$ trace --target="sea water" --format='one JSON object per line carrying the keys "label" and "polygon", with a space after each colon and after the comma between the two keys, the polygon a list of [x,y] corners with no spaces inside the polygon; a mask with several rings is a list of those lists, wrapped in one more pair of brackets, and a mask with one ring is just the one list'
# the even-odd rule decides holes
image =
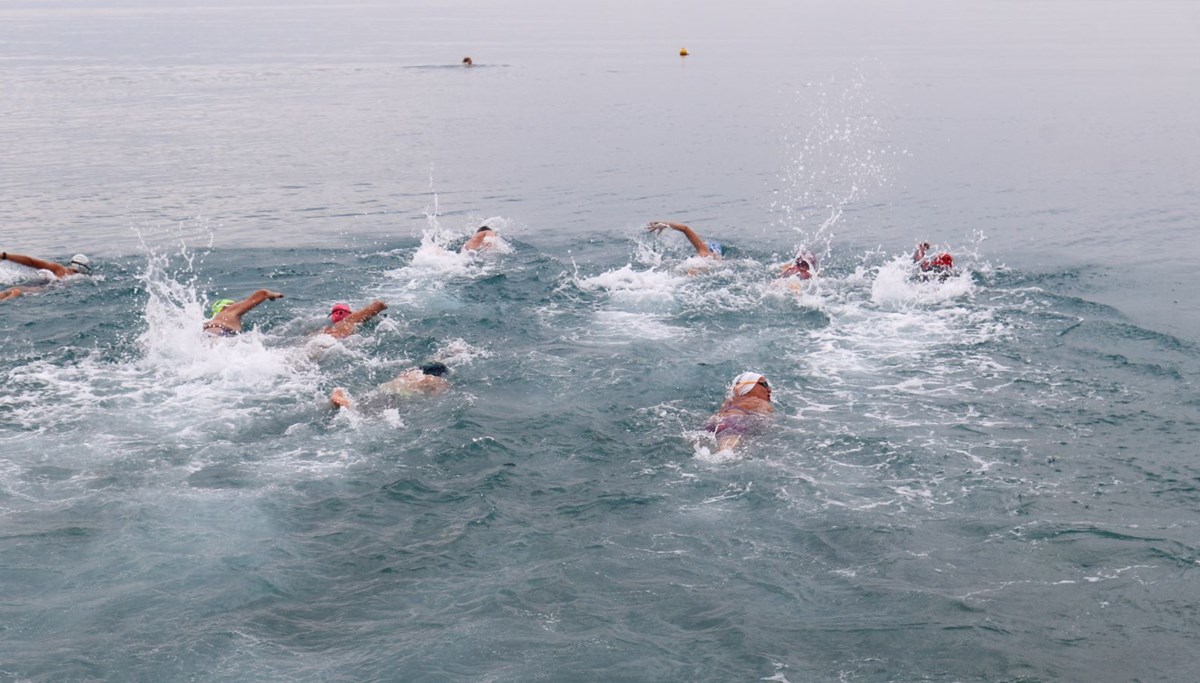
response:
{"label": "sea water", "polygon": [[[770,3],[701,8],[689,3],[256,3],[247,7],[178,2],[11,3],[0,8],[4,164],[0,235],[4,250],[61,260],[87,252],[96,271],[0,304],[0,681],[1183,681],[1197,670],[1200,316],[1191,270],[1196,259],[1200,13],[1190,2]],[[775,417],[734,451],[720,451],[703,425],[741,371],[763,372],[772,385]],[[407,368],[435,359],[450,367],[448,394],[335,413],[327,397],[338,386],[361,398]],[[244,335],[213,340],[199,330],[208,304],[265,287],[286,295],[249,312]],[[332,303],[388,302],[387,312],[346,340],[317,334]],[[953,252],[958,271],[943,282],[914,280],[910,255],[916,239]],[[726,247],[722,261],[699,260],[679,233],[648,234],[649,220],[683,221]],[[816,279],[779,281],[779,266],[803,248],[819,256]],[[457,247],[483,223],[500,233],[496,250],[464,256]],[[0,262],[1,285],[30,285],[31,271]]]}

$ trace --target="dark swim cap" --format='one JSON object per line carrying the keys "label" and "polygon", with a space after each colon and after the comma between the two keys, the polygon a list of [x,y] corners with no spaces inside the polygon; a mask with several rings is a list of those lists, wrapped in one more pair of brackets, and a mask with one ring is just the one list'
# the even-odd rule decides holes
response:
{"label": "dark swim cap", "polygon": [[419,366],[419,368],[423,374],[433,376],[444,376],[448,371],[448,367],[444,364],[440,362],[431,362]]}
{"label": "dark swim cap", "polygon": [[478,231],[476,232],[490,231],[494,230],[493,229],[486,225],[485,225],[476,230]]}

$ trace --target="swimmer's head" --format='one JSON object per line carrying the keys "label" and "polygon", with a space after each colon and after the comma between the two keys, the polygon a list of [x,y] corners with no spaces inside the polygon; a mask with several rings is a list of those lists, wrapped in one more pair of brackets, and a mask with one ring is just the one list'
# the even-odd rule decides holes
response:
{"label": "swimmer's head", "polygon": [[418,368],[423,374],[433,376],[441,377],[448,373],[449,367],[442,363],[434,361],[422,365]]}
{"label": "swimmer's head", "polygon": [[493,231],[493,229],[486,225],[484,225],[477,229],[477,233],[482,232],[489,231]]}
{"label": "swimmer's head", "polygon": [[761,374],[753,372],[744,372],[735,378],[730,388],[730,396],[744,396],[748,394],[757,386],[761,386],[770,393],[770,387],[765,377]]}
{"label": "swimmer's head", "polygon": [[340,322],[351,314],[352,310],[348,304],[344,303],[336,303],[331,309],[329,316],[335,324]]}
{"label": "swimmer's head", "polygon": [[462,59],[462,64],[469,66],[473,65],[473,61],[471,57],[467,56]]}
{"label": "swimmer's head", "polygon": [[220,299],[212,304],[210,310],[212,316],[215,316],[228,306],[237,303],[231,299]]}
{"label": "swimmer's head", "polygon": [[90,273],[91,269],[89,260],[84,254],[76,254],[71,259],[68,267],[78,273]]}
{"label": "swimmer's head", "polygon": [[721,243],[714,241],[707,241],[706,245],[711,253],[717,256],[723,256],[723,246]]}
{"label": "swimmer's head", "polygon": [[805,251],[798,254],[794,262],[796,267],[805,270],[815,270],[817,266],[817,262],[815,257],[811,252]]}

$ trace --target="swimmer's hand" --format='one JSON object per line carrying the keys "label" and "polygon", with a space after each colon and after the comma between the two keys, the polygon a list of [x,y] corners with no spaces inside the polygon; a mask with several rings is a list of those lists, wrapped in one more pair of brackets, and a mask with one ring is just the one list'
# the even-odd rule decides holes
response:
{"label": "swimmer's hand", "polygon": [[349,408],[351,405],[351,401],[344,388],[339,387],[334,389],[330,396],[330,403],[336,408]]}
{"label": "swimmer's hand", "polygon": [[274,300],[285,297],[282,293],[274,292],[275,291],[264,290],[266,299],[269,300]]}
{"label": "swimmer's hand", "polygon": [[661,233],[661,231],[671,227],[668,223],[663,222],[659,221],[655,221],[649,223],[647,227],[647,232]]}

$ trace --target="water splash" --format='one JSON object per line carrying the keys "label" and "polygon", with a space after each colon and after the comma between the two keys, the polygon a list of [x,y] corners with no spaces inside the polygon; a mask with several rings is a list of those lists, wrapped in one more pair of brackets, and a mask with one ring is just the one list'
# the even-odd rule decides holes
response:
{"label": "water splash", "polygon": [[[438,212],[438,201],[435,193],[433,206],[425,211],[426,228],[422,230],[419,246],[413,251],[407,264],[386,273],[388,279],[402,282],[402,290],[384,286],[381,290],[394,298],[416,304],[424,295],[441,291],[449,280],[456,278],[480,278],[489,276],[499,268],[495,257],[513,252],[512,244],[500,234],[512,225],[508,219],[498,216],[487,218],[482,222],[497,231],[489,249],[478,253],[463,253],[451,247],[453,243],[464,241],[475,231],[476,227],[469,227],[461,232],[444,226]],[[394,255],[404,257],[408,250],[398,250]],[[471,221],[466,225],[477,226],[478,221]]]}
{"label": "water splash", "polygon": [[970,271],[963,268],[943,281],[933,278],[922,280],[914,277],[915,266],[908,256],[900,256],[878,268],[871,286],[871,301],[878,306],[901,306],[934,304],[971,296],[976,290]]}
{"label": "water splash", "polygon": [[887,132],[877,112],[880,108],[873,100],[873,92],[861,67],[847,83],[832,79],[818,84],[811,84],[796,93],[796,99],[805,110],[788,118],[782,141],[789,153],[790,162],[780,175],[781,187],[770,209],[779,215],[777,225],[798,235],[797,251],[807,248],[823,259],[829,255],[837,227],[845,222],[846,211],[870,197],[872,192],[891,183],[892,159],[907,152],[896,150],[887,140]]}

